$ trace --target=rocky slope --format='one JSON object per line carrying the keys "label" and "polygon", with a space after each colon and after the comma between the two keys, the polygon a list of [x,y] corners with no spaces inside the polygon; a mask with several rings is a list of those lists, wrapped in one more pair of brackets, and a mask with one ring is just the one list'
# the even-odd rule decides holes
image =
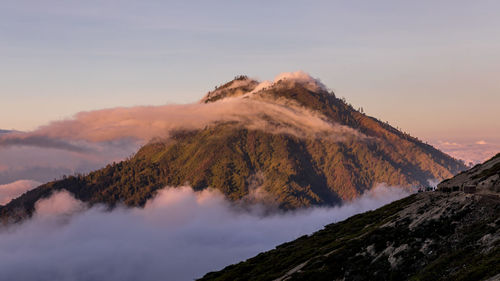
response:
{"label": "rocky slope", "polygon": [[[274,250],[260,254],[244,262],[226,267],[221,271],[206,274],[201,280],[500,280],[500,205],[499,182],[489,182],[489,192],[481,192],[479,186],[476,193],[452,192],[422,192],[387,205],[379,209],[352,217],[342,222],[332,224],[309,236],[304,236],[294,241],[277,246]],[[497,178],[500,174],[498,156],[480,165],[445,182],[459,185],[472,183],[482,185],[483,179]]]}
{"label": "rocky slope", "polygon": [[157,139],[142,147],[136,155],[125,161],[113,164],[87,175],[72,176],[40,186],[0,208],[0,217],[5,221],[18,220],[31,214],[38,199],[49,196],[54,190],[67,189],[77,198],[90,204],[103,203],[110,205],[142,206],[157,190],[166,186],[190,185],[197,190],[210,187],[221,190],[230,200],[258,201],[285,209],[317,205],[333,205],[356,197],[379,183],[402,186],[426,186],[429,179],[444,179],[464,169],[464,164],[415,138],[358,111],[326,89],[320,82],[300,73],[290,77],[283,77],[273,82],[258,82],[242,75],[209,93],[202,99],[201,104],[239,104],[240,108],[247,108],[247,115],[212,123],[202,129],[171,132],[169,139]]}
{"label": "rocky slope", "polygon": [[450,179],[444,181],[438,185],[438,189],[445,190],[454,190],[468,191],[468,187],[472,191],[480,193],[487,193],[492,192],[496,193],[500,192],[500,153],[481,165],[476,165],[471,169],[463,172]]}

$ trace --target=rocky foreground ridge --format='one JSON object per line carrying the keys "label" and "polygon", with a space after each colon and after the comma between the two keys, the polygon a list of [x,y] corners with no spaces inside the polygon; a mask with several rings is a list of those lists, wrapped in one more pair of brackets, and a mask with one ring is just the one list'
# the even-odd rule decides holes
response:
{"label": "rocky foreground ridge", "polygon": [[[201,280],[472,280],[500,280],[500,206],[499,181],[500,171],[500,153],[488,161],[441,183],[438,191],[418,193],[375,210],[354,216],[344,221],[329,225],[315,233],[278,246],[273,250],[258,255],[243,262],[229,266],[220,271],[206,274]],[[464,187],[473,185],[477,188],[464,191]]]}
{"label": "rocky foreground ridge", "polygon": [[438,189],[442,191],[463,191],[469,193],[500,193],[500,153],[489,160],[482,164],[477,165],[470,169],[462,172],[452,178],[445,180],[438,185]]}

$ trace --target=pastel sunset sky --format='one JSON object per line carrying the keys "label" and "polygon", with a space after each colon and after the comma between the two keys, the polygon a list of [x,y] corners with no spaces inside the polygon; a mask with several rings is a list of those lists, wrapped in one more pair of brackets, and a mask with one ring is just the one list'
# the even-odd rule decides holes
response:
{"label": "pastel sunset sky", "polygon": [[345,97],[355,108],[362,107],[366,113],[385,121],[466,161],[478,161],[500,151],[500,7],[500,1],[196,1],[116,1],[104,0],[74,1],[36,0],[10,1],[2,1],[0,16],[0,129],[32,130],[51,121],[69,118],[78,112],[121,106],[152,105],[195,102],[215,86],[241,74],[267,81],[282,72],[302,70],[319,79],[334,91],[338,97]]}

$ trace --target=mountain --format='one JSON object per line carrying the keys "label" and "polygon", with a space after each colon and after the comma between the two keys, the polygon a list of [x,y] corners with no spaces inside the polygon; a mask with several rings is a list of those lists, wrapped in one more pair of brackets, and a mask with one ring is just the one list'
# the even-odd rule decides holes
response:
{"label": "mountain", "polygon": [[227,113],[228,118],[212,123],[200,129],[178,130],[171,132],[168,138],[156,139],[145,145],[131,158],[85,175],[71,176],[45,184],[25,194],[0,208],[0,217],[4,220],[18,220],[31,214],[38,199],[49,196],[54,190],[67,189],[77,198],[90,204],[103,203],[110,205],[142,206],[157,190],[166,186],[191,185],[196,191],[210,187],[218,189],[231,200],[256,201],[286,209],[290,209],[315,205],[334,205],[346,200],[351,200],[380,183],[402,186],[427,186],[429,180],[442,179],[449,177],[465,168],[464,164],[417,139],[355,109],[344,100],[338,98],[318,81],[303,73],[294,73],[271,82],[258,82],[245,76],[240,76],[208,93],[200,102],[200,106],[210,106],[216,111],[218,107],[238,105],[231,113]]}
{"label": "mountain", "polygon": [[[201,280],[388,280],[500,280],[500,180],[500,153],[497,156],[487,162],[442,183],[439,191],[418,193],[375,210],[354,216],[344,221],[329,225],[314,234],[278,246],[273,250],[266,252],[217,272],[207,273]],[[477,185],[475,190],[453,192],[445,189],[449,183],[459,186]]]}
{"label": "mountain", "polygon": [[438,185],[438,189],[450,191],[457,190],[468,192],[480,192],[484,193],[491,192],[496,193],[500,192],[500,153],[495,156],[481,165],[477,165],[470,169],[461,173],[450,179],[445,180]]}

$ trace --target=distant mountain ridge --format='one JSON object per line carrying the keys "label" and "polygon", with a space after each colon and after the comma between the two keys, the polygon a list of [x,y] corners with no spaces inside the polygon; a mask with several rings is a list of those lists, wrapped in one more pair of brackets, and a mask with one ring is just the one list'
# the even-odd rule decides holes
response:
{"label": "distant mountain ridge", "polygon": [[[261,111],[255,115],[250,114],[237,121],[227,121],[215,122],[201,129],[172,131],[170,138],[154,140],[140,149],[135,156],[86,175],[72,176],[43,185],[29,192],[0,209],[0,216],[5,220],[18,220],[31,214],[38,199],[48,196],[55,190],[65,189],[74,194],[76,198],[91,204],[104,203],[109,205],[124,204],[128,206],[142,206],[157,190],[166,186],[191,185],[196,191],[210,187],[218,189],[230,200],[256,201],[286,209],[305,207],[312,205],[334,205],[355,198],[365,191],[380,183],[403,186],[427,186],[429,180],[447,178],[464,169],[464,164],[415,138],[357,110],[327,90],[323,84],[304,73],[293,73],[280,77],[273,82],[258,82],[245,76],[240,76],[209,93],[199,102],[214,104],[237,100],[248,101],[248,106],[270,105],[274,108],[296,113],[296,120]],[[245,120],[256,121],[257,126],[250,127],[242,125]]]}

